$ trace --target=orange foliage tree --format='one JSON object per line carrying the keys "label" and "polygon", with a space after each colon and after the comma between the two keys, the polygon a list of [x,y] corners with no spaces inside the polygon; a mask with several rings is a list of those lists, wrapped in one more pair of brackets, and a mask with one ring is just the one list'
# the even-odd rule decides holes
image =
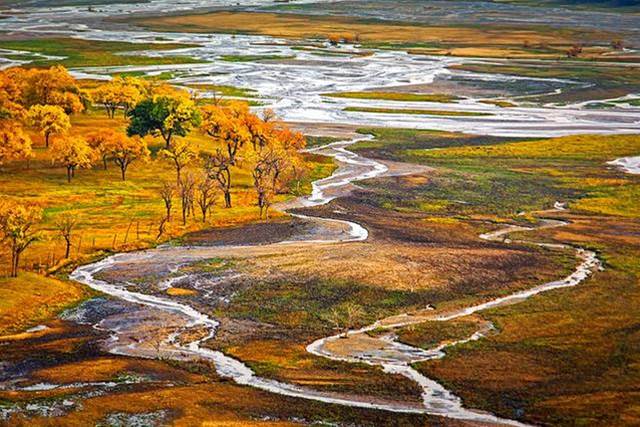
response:
{"label": "orange foliage tree", "polygon": [[31,141],[29,137],[23,130],[19,123],[14,120],[0,120],[0,166],[14,160],[27,159],[33,156],[31,145]]}
{"label": "orange foliage tree", "polygon": [[21,85],[22,99],[22,104],[27,107],[35,105],[56,105],[62,107],[67,114],[79,113],[84,110],[84,104],[82,101],[82,95],[74,79],[63,66],[54,66],[48,69],[32,69],[14,68],[7,70],[8,76]]}

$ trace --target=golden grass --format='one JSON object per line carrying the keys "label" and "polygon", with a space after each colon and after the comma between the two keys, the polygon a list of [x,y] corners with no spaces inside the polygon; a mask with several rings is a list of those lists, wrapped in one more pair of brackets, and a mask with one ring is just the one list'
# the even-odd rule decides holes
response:
{"label": "golden grass", "polygon": [[171,296],[191,296],[196,295],[199,293],[193,290],[173,287],[166,290],[166,293]]}
{"label": "golden grass", "polygon": [[88,296],[86,288],[74,282],[58,280],[50,277],[44,277],[31,273],[24,272],[16,278],[0,278],[0,335],[4,335],[25,329],[49,318],[61,310]]}
{"label": "golden grass", "polygon": [[301,15],[245,12],[215,12],[196,15],[158,17],[135,20],[136,24],[162,31],[178,30],[186,32],[236,32],[268,35],[276,37],[295,38],[311,38],[318,37],[326,39],[332,34],[346,34],[357,35],[360,41],[429,42],[448,42],[467,43],[473,45],[499,45],[522,44],[526,41],[533,43],[556,43],[567,44],[571,41],[559,32],[543,32],[525,29],[504,29],[460,28],[440,26],[424,26],[365,22],[343,17],[313,17]]}

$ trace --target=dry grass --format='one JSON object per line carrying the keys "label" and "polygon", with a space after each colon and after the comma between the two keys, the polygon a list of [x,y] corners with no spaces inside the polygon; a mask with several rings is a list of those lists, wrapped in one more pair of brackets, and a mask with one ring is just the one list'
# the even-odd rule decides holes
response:
{"label": "dry grass", "polygon": [[340,17],[313,17],[301,15],[241,12],[217,12],[197,15],[158,17],[135,20],[136,24],[162,31],[180,30],[186,32],[216,32],[260,34],[288,38],[317,38],[328,39],[331,34],[350,34],[364,42],[388,42],[457,43],[473,45],[522,45],[526,42],[533,44],[543,43],[569,45],[572,41],[571,37],[559,32],[545,32],[527,29],[474,28],[375,23]]}
{"label": "dry grass", "polygon": [[44,277],[31,273],[24,273],[16,278],[0,278],[0,335],[4,335],[22,330],[46,320],[58,312],[88,295],[87,289],[73,282],[58,280],[54,278]]}

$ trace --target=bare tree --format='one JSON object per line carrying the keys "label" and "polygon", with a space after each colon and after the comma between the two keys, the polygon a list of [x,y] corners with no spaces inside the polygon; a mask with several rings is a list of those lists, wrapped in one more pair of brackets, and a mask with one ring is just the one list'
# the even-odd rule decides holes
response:
{"label": "bare tree", "polygon": [[159,240],[161,238],[165,231],[166,224],[168,221],[167,217],[163,217],[160,222],[159,224],[157,238],[156,236],[156,240]]}
{"label": "bare tree", "polygon": [[215,154],[208,157],[205,162],[205,170],[208,177],[215,180],[224,194],[225,208],[232,208],[231,197],[231,170],[230,172],[231,163],[230,159],[221,149],[217,149]]}
{"label": "bare tree", "polygon": [[206,174],[204,178],[198,183],[198,189],[197,202],[200,208],[202,216],[202,223],[206,222],[207,216],[213,207],[215,203],[216,190],[215,186],[215,182]]}
{"label": "bare tree", "polygon": [[58,218],[55,223],[56,228],[65,242],[65,259],[68,259],[70,255],[70,251],[72,244],[72,234],[77,224],[77,219],[70,214],[65,214]]}
{"label": "bare tree", "polygon": [[181,205],[183,225],[186,225],[187,221],[187,216],[192,213],[194,204],[194,200],[196,181],[194,177],[190,172],[181,179],[179,188],[179,192],[181,201]]}
{"label": "bare tree", "polygon": [[173,198],[175,194],[175,189],[174,185],[168,182],[164,182],[162,187],[160,189],[159,193],[164,203],[166,212],[165,219],[166,217],[166,222],[170,222],[171,218],[171,211],[173,203]]}

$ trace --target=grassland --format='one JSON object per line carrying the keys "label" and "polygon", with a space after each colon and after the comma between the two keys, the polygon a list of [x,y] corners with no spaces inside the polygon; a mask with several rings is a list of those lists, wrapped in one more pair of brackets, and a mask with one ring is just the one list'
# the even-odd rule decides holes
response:
{"label": "grassland", "polygon": [[241,12],[214,12],[212,13],[132,19],[127,21],[155,31],[173,31],[256,34],[297,39],[328,39],[329,35],[346,34],[366,48],[387,48],[397,50],[410,50],[418,54],[536,58],[564,58],[565,50],[575,43],[594,43],[600,46],[585,47],[583,55],[593,58],[611,59],[609,47],[601,47],[617,37],[614,33],[599,31],[571,31],[532,26],[527,28],[500,26],[432,26],[358,19],[343,17],[331,17],[269,13]]}
{"label": "grassland", "polygon": [[[49,38],[45,39],[13,40],[0,40],[0,48],[14,50],[30,52],[34,54],[56,57],[56,59],[51,59],[39,56],[31,56],[31,65],[45,67],[56,65],[62,65],[69,68],[76,67],[142,65],[183,64],[202,62],[194,58],[183,55],[175,55],[160,57],[155,57],[140,55],[128,55],[129,52],[175,50],[189,48],[196,45],[169,43],[135,43],[88,40],[69,38]],[[21,59],[29,59],[29,56],[22,55]]]}
{"label": "grassland", "polygon": [[[27,162],[19,162],[6,167],[0,174],[0,196],[40,205],[44,208],[44,217],[39,240],[24,254],[23,267],[31,271],[42,272],[57,268],[70,261],[63,261],[64,245],[55,228],[56,218],[63,214],[71,214],[79,220],[73,236],[71,258],[72,263],[85,261],[106,252],[148,247],[157,244],[158,227],[165,210],[158,192],[163,181],[175,182],[175,173],[170,164],[159,159],[152,159],[148,164],[132,164],[126,183],[118,180],[119,171],[114,165],[105,170],[100,165],[91,169],[78,171],[74,180],[69,185],[65,181],[64,169],[51,164],[50,153],[40,145],[41,136],[33,134],[32,139],[36,141],[35,158]],[[236,168],[234,175],[235,184],[233,189],[234,209],[222,209],[219,200],[210,219],[206,224],[193,217],[185,227],[176,218],[168,227],[161,241],[204,228],[234,225],[258,220],[259,214],[255,203],[250,174],[246,169]],[[72,301],[73,297],[60,290],[63,283],[41,279],[43,302],[34,299],[33,317],[41,318],[38,312],[53,314],[59,308]],[[72,133],[81,135],[98,128],[125,128],[126,124],[123,118],[109,119],[101,112],[93,112],[72,116]],[[18,285],[39,276],[29,275],[7,282],[15,291],[6,295],[4,310],[17,310],[34,289]],[[311,176],[301,185],[301,191],[310,191],[310,180],[330,174],[334,166],[327,158],[311,157],[312,163]],[[213,142],[195,130],[189,138],[197,148],[206,152],[215,149]],[[150,147],[155,154],[162,146],[161,141],[153,141]],[[11,315],[0,322],[0,328],[7,329],[12,325],[2,323],[12,321]],[[45,298],[54,298],[54,294],[61,294],[61,304],[54,303]],[[8,264],[4,251],[0,260],[4,269]],[[178,208],[174,207],[174,218],[178,217]],[[83,298],[84,294],[76,292],[76,298]],[[285,196],[277,196],[281,201]]]}
{"label": "grassland", "polygon": [[392,101],[415,102],[427,102],[450,103],[459,100],[460,98],[452,95],[442,94],[415,94],[409,93],[370,91],[365,91],[361,92],[340,92],[323,94],[323,96],[352,99],[360,99],[377,100]]}
{"label": "grassland", "polygon": [[[482,317],[495,323],[498,333],[481,340],[450,349],[446,358],[417,365],[420,370],[443,383],[463,398],[467,405],[490,410],[504,416],[542,425],[635,425],[640,422],[637,384],[640,379],[640,360],[636,350],[640,344],[636,315],[640,297],[640,266],[637,262],[640,252],[640,213],[636,202],[640,186],[640,177],[624,173],[606,164],[607,160],[640,152],[640,136],[579,136],[517,142],[476,140],[472,137],[440,133],[393,130],[367,130],[377,132],[378,141],[362,143],[360,149],[372,154],[383,155],[436,167],[438,172],[424,181],[416,181],[403,198],[394,198],[387,192],[371,188],[379,205],[402,211],[417,209],[434,218],[457,218],[462,224],[480,219],[530,221],[532,217],[520,216],[517,212],[549,208],[554,200],[566,201],[571,210],[553,215],[571,222],[567,227],[535,233],[523,233],[515,238],[566,242],[595,249],[604,262],[604,269],[579,287],[546,293],[519,304],[482,313]],[[427,324],[398,332],[405,342],[430,347],[435,341],[465,338],[469,332],[463,324],[444,326]]]}
{"label": "grassland", "polygon": [[29,327],[35,326],[40,322],[48,320],[62,310],[76,303],[90,294],[86,288],[74,282],[60,280],[50,277],[45,277],[32,273],[23,273],[17,278],[0,278],[0,336],[21,331]]}
{"label": "grassland", "polygon": [[227,85],[201,84],[189,84],[188,87],[204,91],[211,91],[223,96],[233,97],[252,98],[257,97],[257,91],[250,89]]}
{"label": "grassland", "polygon": [[478,116],[491,116],[491,113],[457,111],[437,110],[415,109],[398,109],[386,108],[364,107],[346,107],[342,111],[353,112],[378,113],[383,114],[397,114],[420,115],[443,116],[461,117]]}
{"label": "grassland", "polygon": [[586,61],[582,62],[562,63],[558,62],[540,63],[522,62],[495,64],[465,64],[452,66],[453,69],[482,73],[494,73],[539,78],[554,78],[571,80],[583,82],[588,86],[581,85],[565,88],[562,93],[526,98],[531,102],[576,102],[603,99],[610,99],[620,97],[640,90],[640,75],[636,67],[629,66],[594,64]]}

